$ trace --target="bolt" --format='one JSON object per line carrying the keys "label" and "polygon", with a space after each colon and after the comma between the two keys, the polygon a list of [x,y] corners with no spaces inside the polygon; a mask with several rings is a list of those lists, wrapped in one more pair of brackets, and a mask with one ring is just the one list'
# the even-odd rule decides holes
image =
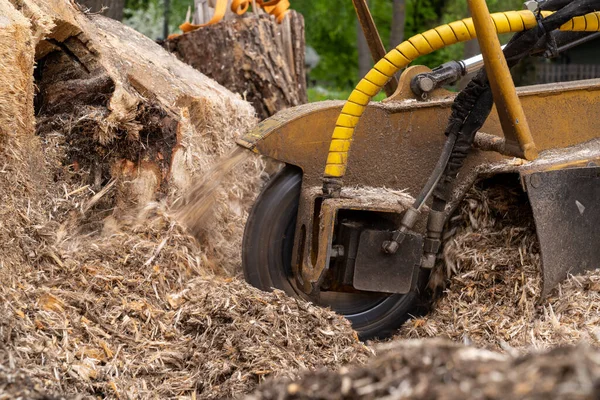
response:
{"label": "bolt", "polygon": [[432,91],[435,87],[435,82],[429,77],[425,75],[419,77],[419,86],[422,91],[426,93]]}
{"label": "bolt", "polygon": [[538,1],[534,0],[529,0],[524,3],[524,8],[529,10],[530,11],[535,13],[536,12],[539,10],[539,5]]}
{"label": "bolt", "polygon": [[345,256],[344,255],[344,246],[342,245],[335,245],[333,246],[332,247],[331,254],[331,258],[336,258]]}
{"label": "bolt", "polygon": [[426,254],[422,259],[421,268],[430,270],[434,268],[436,260],[436,255],[432,254]]}
{"label": "bolt", "polygon": [[542,180],[539,174],[532,174],[530,177],[530,183],[533,188],[539,188],[542,184]]}
{"label": "bolt", "polygon": [[385,241],[383,244],[382,248],[385,253],[390,254],[394,254],[398,251],[399,247],[399,244],[395,241]]}

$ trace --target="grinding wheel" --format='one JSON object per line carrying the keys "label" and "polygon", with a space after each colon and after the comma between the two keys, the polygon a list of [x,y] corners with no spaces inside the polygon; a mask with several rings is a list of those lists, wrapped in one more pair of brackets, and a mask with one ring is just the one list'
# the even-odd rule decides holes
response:
{"label": "grinding wheel", "polygon": [[381,338],[389,336],[411,315],[419,301],[419,296],[414,291],[404,295],[390,295],[378,293],[348,293],[323,291],[318,301],[309,298],[298,289],[294,287],[291,262],[294,243],[294,237],[302,180],[302,171],[292,166],[286,166],[282,171],[272,178],[256,201],[250,215],[245,229],[242,254],[242,260],[245,279],[254,286],[262,290],[268,291],[274,288],[282,290],[290,296],[314,302],[320,306],[328,307],[347,318],[363,340],[375,337]]}

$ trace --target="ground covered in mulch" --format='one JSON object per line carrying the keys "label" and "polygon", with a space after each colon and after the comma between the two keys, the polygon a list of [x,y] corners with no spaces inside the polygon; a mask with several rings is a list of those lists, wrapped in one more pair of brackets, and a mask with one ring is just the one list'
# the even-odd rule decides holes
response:
{"label": "ground covered in mulch", "polygon": [[[281,293],[268,294],[249,287],[244,282],[205,275],[185,258],[193,256],[193,247],[175,234],[142,238],[129,232],[121,232],[110,237],[81,244],[58,255],[61,264],[44,263],[42,267],[2,276],[2,296],[4,300],[1,323],[8,351],[3,362],[11,363],[28,376],[33,377],[48,390],[63,393],[83,393],[131,398],[140,397],[171,397],[195,393],[202,398],[215,398],[243,393],[271,374],[293,376],[296,370],[324,366],[332,368],[351,361],[362,361],[369,352],[357,339],[346,321],[325,310],[287,298]],[[157,247],[166,239],[162,252],[152,259]]]}
{"label": "ground covered in mulch", "polygon": [[249,400],[264,400],[309,399],[322,400],[345,399],[470,399],[597,399],[600,395],[600,353],[584,346],[559,348],[540,354],[531,354],[519,357],[469,347],[438,339],[396,341],[377,347],[379,355],[366,365],[343,369],[337,372],[322,370],[306,373],[299,380],[269,382],[244,399]]}

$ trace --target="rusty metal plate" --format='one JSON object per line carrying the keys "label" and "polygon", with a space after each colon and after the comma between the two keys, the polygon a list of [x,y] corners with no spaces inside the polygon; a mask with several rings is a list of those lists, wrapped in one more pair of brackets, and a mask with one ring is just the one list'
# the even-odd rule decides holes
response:
{"label": "rusty metal plate", "polygon": [[397,253],[393,254],[384,253],[382,249],[382,243],[391,239],[392,233],[386,231],[366,230],[361,234],[354,272],[353,285],[356,289],[375,292],[405,294],[410,292],[413,287],[419,267],[423,248],[423,240],[421,235],[409,233],[403,241]]}
{"label": "rusty metal plate", "polygon": [[573,168],[532,173],[525,177],[526,187],[533,211],[537,233],[540,243],[542,259],[542,273],[543,281],[542,296],[546,295],[569,274],[575,274],[600,267],[600,167]]}

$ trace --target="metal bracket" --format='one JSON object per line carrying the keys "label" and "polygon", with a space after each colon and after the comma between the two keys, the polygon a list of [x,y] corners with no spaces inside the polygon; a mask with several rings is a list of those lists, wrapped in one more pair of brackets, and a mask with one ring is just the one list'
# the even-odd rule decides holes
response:
{"label": "metal bracket", "polygon": [[436,89],[448,84],[452,84],[460,79],[467,73],[462,62],[450,61],[434,69],[428,73],[421,73],[412,78],[411,83],[411,88],[413,92],[424,100],[428,97],[429,93]]}
{"label": "metal bracket", "polygon": [[[304,197],[301,201],[298,217],[295,246],[293,253],[292,265],[297,269],[293,271],[297,279],[297,284],[301,290],[310,295],[314,296],[318,295],[320,286],[326,273],[329,268],[332,255],[332,246],[335,230],[337,217],[340,210],[359,210],[400,214],[408,208],[404,202],[399,202],[398,195],[379,193],[357,193],[355,197],[348,197],[346,192],[342,193],[347,197],[322,199],[322,190],[318,187],[306,189]],[[406,204],[411,201],[407,197]],[[381,241],[377,249],[381,249]]]}

